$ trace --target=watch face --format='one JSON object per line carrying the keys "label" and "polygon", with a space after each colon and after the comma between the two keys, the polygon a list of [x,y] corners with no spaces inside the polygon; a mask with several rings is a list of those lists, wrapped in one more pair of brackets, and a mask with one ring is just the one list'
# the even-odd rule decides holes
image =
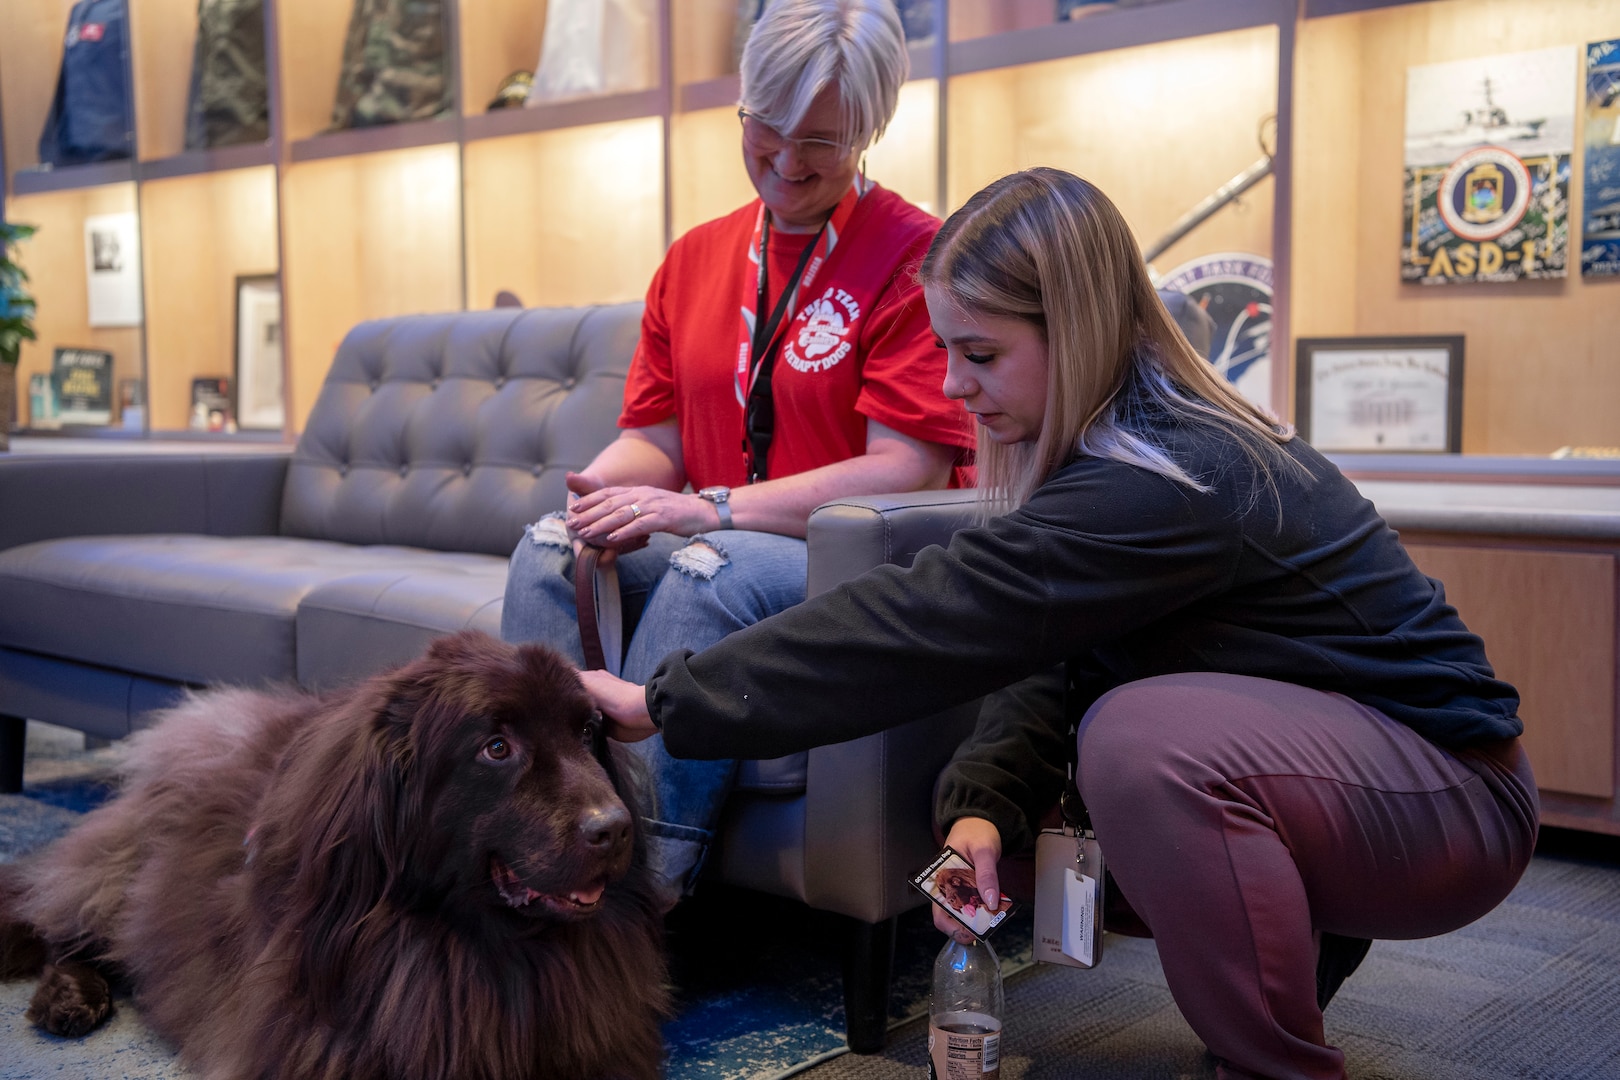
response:
{"label": "watch face", "polygon": [[727,502],[731,488],[722,486],[712,486],[701,489],[697,494],[702,498],[715,503]]}

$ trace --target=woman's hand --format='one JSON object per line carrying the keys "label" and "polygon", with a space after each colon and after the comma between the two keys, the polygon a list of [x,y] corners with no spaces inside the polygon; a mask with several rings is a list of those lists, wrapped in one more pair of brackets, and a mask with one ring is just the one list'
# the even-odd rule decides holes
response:
{"label": "woman's hand", "polygon": [[718,529],[720,525],[719,515],[713,504],[693,494],[686,494],[648,485],[624,486],[606,486],[584,474],[569,474],[565,480],[571,494],[564,525],[580,540],[606,549],[628,552],[644,546],[651,534],[661,532],[685,536]]}
{"label": "woman's hand", "polygon": [[599,711],[609,720],[609,737],[621,742],[637,742],[656,734],[658,729],[652,723],[646,704],[644,687],[627,681],[602,670],[585,670],[578,673],[586,691]]}
{"label": "woman's hand", "polygon": [[[998,828],[988,820],[974,817],[963,817],[954,822],[946,839],[946,844],[962,855],[974,868],[978,889],[988,911],[1001,910],[1003,898],[999,895],[998,863],[1003,849]],[[973,934],[936,904],[932,913],[936,928],[960,943],[969,944],[974,940]]]}

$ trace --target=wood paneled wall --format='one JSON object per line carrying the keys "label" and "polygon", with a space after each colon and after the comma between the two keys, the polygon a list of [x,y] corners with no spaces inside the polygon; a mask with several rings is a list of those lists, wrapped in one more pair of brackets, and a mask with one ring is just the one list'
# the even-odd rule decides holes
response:
{"label": "wood paneled wall", "polygon": [[[1516,0],[1440,0],[1310,21],[1301,24],[1296,67],[1297,111],[1293,229],[1293,335],[1464,334],[1467,339],[1462,444],[1465,453],[1544,455],[1564,445],[1620,445],[1620,280],[1582,281],[1578,269],[1579,208],[1582,204],[1579,122],[1571,188],[1571,270],[1568,279],[1511,284],[1425,286],[1401,283],[1402,175],[1406,70],[1410,66],[1556,46],[1570,47],[1620,34],[1620,5],[1611,0],[1561,0],[1531,4]],[[1579,86],[1569,86],[1570,102],[1579,101]]]}
{"label": "wood paneled wall", "polygon": [[[1263,119],[1276,111],[1278,41],[1275,27],[1264,27],[958,77],[950,86],[948,200],[953,209],[990,181],[1017,169],[1046,164],[1070,170],[1097,184],[1118,206],[1146,248],[1210,193],[1260,158],[1259,131]],[[1156,259],[1156,268],[1164,272],[1195,256],[1228,251],[1271,256],[1272,185],[1268,179]]]}

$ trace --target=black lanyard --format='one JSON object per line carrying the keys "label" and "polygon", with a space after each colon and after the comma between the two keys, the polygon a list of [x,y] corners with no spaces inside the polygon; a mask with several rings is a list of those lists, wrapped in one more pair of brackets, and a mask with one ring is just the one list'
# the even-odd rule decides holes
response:
{"label": "black lanyard", "polygon": [[771,216],[766,212],[761,232],[754,332],[750,347],[750,370],[752,377],[745,407],[745,428],[743,449],[748,461],[748,482],[752,483],[767,479],[768,454],[774,435],[774,402],[772,392],[772,377],[775,357],[785,333],[782,323],[804,272],[827,227],[825,222],[806,247],[768,320],[761,318],[768,300],[767,247]]}

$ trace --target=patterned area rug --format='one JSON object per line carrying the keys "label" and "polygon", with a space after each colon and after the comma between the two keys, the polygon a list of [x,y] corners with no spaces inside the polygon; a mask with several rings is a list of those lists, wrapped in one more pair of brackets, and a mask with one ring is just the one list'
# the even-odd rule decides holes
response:
{"label": "patterned area rug", "polygon": [[[668,937],[679,1012],[666,1028],[668,1080],[775,1080],[844,1053],[840,929],[837,920],[784,901],[732,890],[713,890],[684,903],[669,919]],[[0,1080],[29,1077],[122,1078],[129,1080],[191,1080],[196,1075],[178,1066],[172,1049],[145,1029],[132,1003],[120,999],[110,1024],[81,1040],[65,1040],[42,1034],[22,1020],[33,986],[30,982],[0,983]],[[0,797],[0,862],[44,845],[70,828],[79,815],[110,797],[118,747],[86,751],[79,733],[30,723],[24,794]],[[925,1011],[933,959],[943,942],[924,910],[902,917],[896,956],[893,1008],[896,1025]],[[993,937],[1008,974],[1028,966],[1030,931],[1026,912],[1012,916]]]}

